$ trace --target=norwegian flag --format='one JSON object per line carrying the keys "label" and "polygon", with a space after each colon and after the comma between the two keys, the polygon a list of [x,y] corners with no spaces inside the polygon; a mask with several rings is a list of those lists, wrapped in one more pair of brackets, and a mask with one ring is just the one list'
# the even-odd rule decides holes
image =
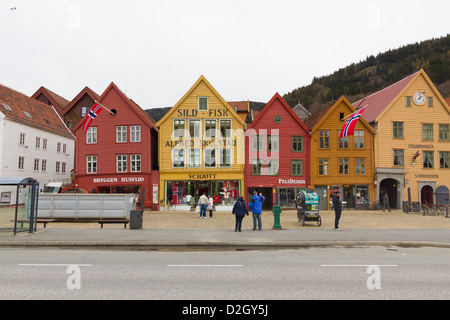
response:
{"label": "norwegian flag", "polygon": [[357,122],[364,111],[366,107],[366,106],[356,112],[347,120],[346,121],[342,129],[341,129],[339,138],[342,138],[346,136],[350,136],[354,134],[354,130]]}
{"label": "norwegian flag", "polygon": [[83,132],[86,133],[93,120],[97,117],[98,113],[102,110],[102,108],[99,103],[95,103],[89,111],[85,119],[83,126]]}

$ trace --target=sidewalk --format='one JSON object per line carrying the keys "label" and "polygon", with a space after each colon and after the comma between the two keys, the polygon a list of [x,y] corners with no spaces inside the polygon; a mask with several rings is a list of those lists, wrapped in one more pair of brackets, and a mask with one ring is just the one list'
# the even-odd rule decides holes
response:
{"label": "sidewalk", "polygon": [[45,229],[40,224],[36,233],[22,233],[15,236],[0,234],[0,246],[47,246],[71,248],[78,247],[91,247],[161,249],[185,249],[190,248],[219,249],[284,248],[319,246],[380,245],[391,246],[429,246],[450,247],[450,219],[443,216],[423,216],[419,213],[406,214],[399,210],[393,210],[392,212],[344,210],[340,224],[342,231],[334,231],[334,211],[321,211],[322,226],[318,227],[316,222],[307,222],[303,227],[297,222],[296,211],[286,210],[281,213],[281,230],[273,230],[273,214],[269,211],[262,213],[263,231],[252,231],[252,215],[244,217],[242,232],[234,232],[234,216],[227,212],[214,212],[213,218],[201,219],[193,212],[163,212],[145,211],[143,217],[143,229],[123,229],[123,224],[115,225],[105,225],[103,229],[96,223],[65,223],[59,222],[49,223]]}

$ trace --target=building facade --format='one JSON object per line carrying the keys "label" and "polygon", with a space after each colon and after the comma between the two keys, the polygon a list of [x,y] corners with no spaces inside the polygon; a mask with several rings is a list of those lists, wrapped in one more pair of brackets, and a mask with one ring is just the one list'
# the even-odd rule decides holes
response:
{"label": "building facade", "polygon": [[171,203],[178,207],[189,206],[197,200],[201,194],[205,193],[214,197],[217,211],[222,206],[230,205],[244,190],[244,122],[235,111],[220,95],[204,76],[201,76],[189,90],[165,116],[156,124],[159,129],[159,148],[160,200],[161,204]]}
{"label": "building facade", "polygon": [[86,133],[83,132],[83,121],[79,122],[74,131],[77,138],[76,149],[75,184],[89,192],[108,193],[134,193],[145,201],[144,206],[156,209],[158,202],[158,182],[157,147],[158,131],[153,120],[150,116],[135,103],[123,94],[121,90],[113,82],[99,98],[98,102],[106,108],[101,111],[92,123]]}
{"label": "building facade", "polygon": [[266,209],[272,209],[274,205],[279,205],[283,208],[295,208],[295,195],[301,190],[310,189],[310,135],[306,126],[277,92],[246,130],[246,150],[245,181],[247,198],[251,198],[251,194],[255,191],[264,195],[266,199],[263,204]]}
{"label": "building facade", "polygon": [[352,104],[357,108],[367,105],[363,115],[375,130],[375,141],[374,145],[377,197],[384,193],[389,195],[391,208],[402,208],[402,201],[410,201],[422,204],[445,204],[445,199],[448,198],[450,182],[450,108],[423,69],[413,74],[382,90],[360,100]]}
{"label": "building facade", "polygon": [[[40,192],[50,182],[60,182],[66,185],[70,185],[70,172],[74,167],[74,154],[75,138],[64,124],[54,107],[43,103],[9,88],[0,85],[0,177],[32,177],[38,181]],[[16,188],[1,187],[1,203],[15,203],[16,197]],[[23,199],[19,199],[19,203],[23,203]]]}
{"label": "building facade", "polygon": [[311,135],[311,186],[318,193],[320,201],[319,205],[322,210],[330,209],[330,195],[340,190],[343,203],[347,208],[364,209],[369,208],[370,202],[375,200],[373,146],[373,129],[365,120],[363,115],[356,124],[354,136],[339,138],[346,117],[353,113],[355,109],[345,97],[341,97],[335,104],[322,110],[306,119],[305,123],[309,128]]}

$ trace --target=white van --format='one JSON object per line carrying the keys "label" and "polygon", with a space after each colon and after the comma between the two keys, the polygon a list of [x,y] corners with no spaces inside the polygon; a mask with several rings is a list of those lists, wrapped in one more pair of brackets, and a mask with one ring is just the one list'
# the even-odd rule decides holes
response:
{"label": "white van", "polygon": [[63,182],[49,182],[44,188],[43,193],[52,194],[62,193],[61,192],[63,184]]}

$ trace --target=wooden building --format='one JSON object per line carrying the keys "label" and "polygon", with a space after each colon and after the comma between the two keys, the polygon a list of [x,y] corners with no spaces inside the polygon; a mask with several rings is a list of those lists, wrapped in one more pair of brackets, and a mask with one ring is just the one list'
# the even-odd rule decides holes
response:
{"label": "wooden building", "polygon": [[70,101],[57,94],[50,90],[42,86],[31,96],[31,97],[45,104],[53,106],[57,112],[58,112],[61,116],[68,105],[69,105]]}
{"label": "wooden building", "polygon": [[152,118],[134,102],[125,95],[115,84],[111,83],[97,101],[111,111],[103,109],[93,121],[86,134],[83,131],[83,121],[79,122],[73,129],[76,136],[76,173],[75,184],[80,187],[90,192],[107,193],[134,193],[145,196],[145,207],[157,208],[157,202],[159,179],[157,157],[157,147],[158,131]]}
{"label": "wooden building", "polygon": [[374,178],[373,143],[373,135],[374,131],[364,118],[364,113],[357,123],[355,129],[355,135],[342,138],[338,138],[345,121],[344,118],[355,112],[355,109],[343,95],[335,104],[316,113],[306,119],[305,123],[309,128],[311,135],[311,186],[318,193],[320,201],[320,209],[328,209],[331,194],[339,190],[343,201],[347,208],[365,209],[369,207],[370,201],[375,201]]}
{"label": "wooden building", "polygon": [[217,210],[223,209],[230,210],[227,206],[232,204],[234,199],[244,192],[244,122],[230,105],[220,95],[204,76],[200,77],[189,90],[163,118],[156,124],[159,129],[159,161],[160,183],[160,198],[163,204],[172,203],[179,208],[190,206],[203,192],[214,196]]}
{"label": "wooden building", "polygon": [[86,114],[94,104],[95,101],[99,99],[99,95],[92,90],[88,87],[85,87],[66,107],[62,112],[63,119],[67,127],[71,130],[76,127],[79,122],[83,120]]}
{"label": "wooden building", "polygon": [[245,183],[247,190],[247,195],[250,199],[253,190],[263,194],[267,200],[263,204],[266,209],[271,209],[275,205],[279,205],[283,208],[295,208],[295,194],[310,187],[310,135],[306,126],[277,92],[246,130],[246,150]]}
{"label": "wooden building", "polygon": [[377,197],[381,197],[381,193],[388,192],[391,207],[402,209],[402,201],[408,201],[408,190],[411,196],[411,201],[426,204],[445,203],[445,197],[448,198],[450,181],[450,108],[423,69],[382,90],[353,103],[354,108],[359,108],[367,104],[363,116],[375,130],[375,161]]}

